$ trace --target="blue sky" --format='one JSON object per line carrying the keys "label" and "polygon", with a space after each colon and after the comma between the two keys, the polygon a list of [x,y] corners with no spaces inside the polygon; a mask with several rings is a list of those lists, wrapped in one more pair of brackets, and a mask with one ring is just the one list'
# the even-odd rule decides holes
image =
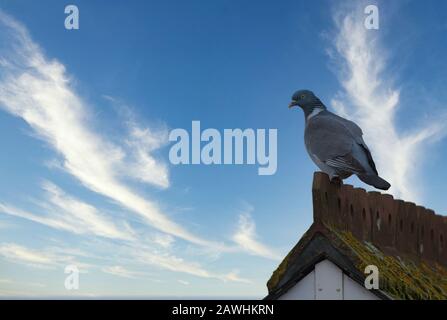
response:
{"label": "blue sky", "polygon": [[[366,30],[363,25],[365,3],[356,7],[349,1],[286,1],[278,2],[196,1],[72,1],[80,10],[80,30],[65,30],[63,1],[1,1],[0,23],[0,294],[4,296],[104,296],[263,297],[266,293],[266,282],[280,261],[312,223],[311,189],[312,175],[316,168],[307,155],[303,143],[304,120],[300,110],[288,110],[287,105],[295,89],[312,89],[329,108],[361,125],[381,175],[393,185],[390,194],[432,208],[440,214],[446,212],[445,200],[446,112],[447,91],[445,86],[447,46],[445,41],[447,4],[440,1],[411,1],[377,2],[380,14],[380,30]],[[191,130],[191,121],[200,120],[202,128],[266,128],[278,128],[278,171],[272,176],[259,176],[254,165],[192,165],[174,166],[169,163],[167,133],[176,127]],[[69,291],[64,288],[64,268],[73,263],[81,270],[79,290]],[[369,189],[355,177],[347,182]]]}

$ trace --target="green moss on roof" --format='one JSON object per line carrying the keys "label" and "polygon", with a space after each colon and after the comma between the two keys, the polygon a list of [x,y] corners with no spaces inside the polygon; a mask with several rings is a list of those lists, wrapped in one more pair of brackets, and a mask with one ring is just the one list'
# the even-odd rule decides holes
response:
{"label": "green moss on roof", "polygon": [[428,299],[432,300],[439,299],[447,299],[447,269],[439,265],[429,265],[423,262],[417,262],[405,260],[400,258],[385,254],[367,242],[362,242],[355,238],[351,232],[345,231],[337,231],[336,229],[330,228],[332,232],[338,236],[340,240],[353,251],[357,259],[357,269],[362,272],[367,265],[376,265],[379,270],[379,289],[396,299]]}
{"label": "green moss on roof", "polygon": [[[376,265],[379,270],[379,289],[394,299],[419,299],[442,300],[447,299],[447,269],[437,264],[431,265],[424,262],[418,262],[386,254],[382,251],[370,243],[358,240],[351,232],[338,230],[337,228],[324,224],[328,232],[323,232],[333,245],[349,258],[359,273],[363,275],[366,266],[371,265]],[[267,284],[269,292],[276,290],[282,278],[295,259],[299,259],[301,249],[313,238],[315,232],[307,232],[301,239],[295,248],[291,250],[278,267],[273,273]]]}
{"label": "green moss on roof", "polygon": [[289,260],[290,260],[291,255],[292,251],[290,251],[277,268],[273,273],[270,279],[268,280],[267,285],[269,292],[273,290],[277,285],[287,269]]}

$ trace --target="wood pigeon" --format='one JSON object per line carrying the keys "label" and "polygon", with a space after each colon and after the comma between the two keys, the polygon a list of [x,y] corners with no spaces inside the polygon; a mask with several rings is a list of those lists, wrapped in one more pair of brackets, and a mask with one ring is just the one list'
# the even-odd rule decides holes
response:
{"label": "wood pigeon", "polygon": [[305,117],[305,129],[304,138],[306,148],[311,158],[320,169],[329,175],[331,181],[342,180],[354,174],[358,176],[360,180],[379,189],[386,190],[390,189],[390,184],[379,176],[376,167],[369,149],[362,138],[363,133],[360,127],[353,122],[343,118],[327,110],[325,106],[313,92],[308,90],[299,90],[294,93],[289,107],[298,106],[303,109]]}

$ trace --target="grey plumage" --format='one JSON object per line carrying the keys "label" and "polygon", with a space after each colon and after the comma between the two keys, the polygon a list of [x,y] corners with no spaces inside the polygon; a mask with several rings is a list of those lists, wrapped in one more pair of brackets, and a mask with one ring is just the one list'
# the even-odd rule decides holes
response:
{"label": "grey plumage", "polygon": [[290,107],[297,105],[303,109],[306,121],[304,138],[307,151],[312,159],[320,169],[328,174],[332,180],[337,178],[344,179],[355,174],[364,182],[379,189],[386,190],[390,189],[390,184],[379,176],[370,151],[363,139],[363,133],[360,127],[353,122],[343,118],[333,113],[329,112],[322,102],[310,90],[298,90],[292,97],[292,101],[289,106]]}

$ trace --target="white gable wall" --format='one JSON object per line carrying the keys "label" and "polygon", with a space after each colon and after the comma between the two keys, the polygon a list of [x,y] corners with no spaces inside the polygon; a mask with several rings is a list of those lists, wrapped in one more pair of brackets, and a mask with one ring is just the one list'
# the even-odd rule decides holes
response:
{"label": "white gable wall", "polygon": [[368,290],[353,280],[345,274],[343,275],[344,279],[344,300],[378,300],[379,298]]}
{"label": "white gable wall", "polygon": [[314,270],[307,275],[279,298],[279,300],[377,300],[378,297],[343,273],[341,269],[329,260],[324,260],[315,265]]}
{"label": "white gable wall", "polygon": [[315,271],[312,271],[302,279],[295,285],[283,295],[278,300],[315,300]]}
{"label": "white gable wall", "polygon": [[334,264],[328,260],[324,260],[319,263],[315,265],[316,295],[316,300],[343,300],[343,272]]}

